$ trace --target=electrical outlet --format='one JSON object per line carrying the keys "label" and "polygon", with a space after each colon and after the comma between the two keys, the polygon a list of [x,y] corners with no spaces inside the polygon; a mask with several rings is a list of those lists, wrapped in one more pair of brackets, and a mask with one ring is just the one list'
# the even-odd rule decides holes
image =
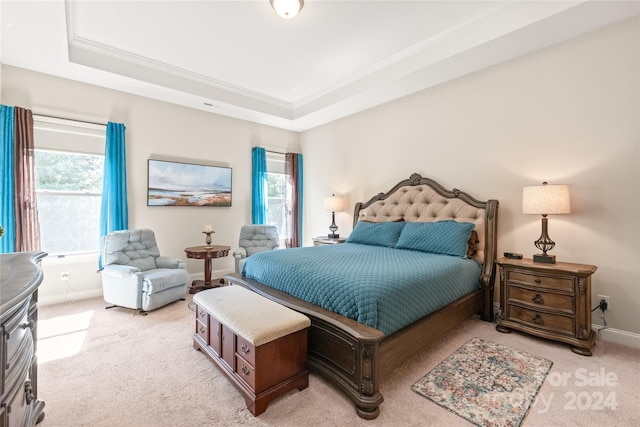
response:
{"label": "electrical outlet", "polygon": [[606,302],[607,306],[607,311],[611,311],[612,307],[611,306],[610,297],[605,295],[598,295],[597,298],[597,304],[599,305],[602,300],[603,300]]}
{"label": "electrical outlet", "polygon": [[60,274],[61,281],[62,280],[69,280],[70,278],[70,272],[68,271],[62,271]]}

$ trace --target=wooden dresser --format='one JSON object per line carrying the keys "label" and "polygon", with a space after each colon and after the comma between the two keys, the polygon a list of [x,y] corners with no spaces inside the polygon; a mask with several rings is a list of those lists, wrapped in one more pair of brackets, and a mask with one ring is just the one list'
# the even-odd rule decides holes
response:
{"label": "wooden dresser", "polygon": [[500,296],[501,311],[496,329],[501,332],[509,332],[513,329],[537,336],[570,344],[573,352],[591,357],[596,335],[591,326],[591,276],[598,267],[591,265],[559,262],[554,264],[535,263],[530,259],[515,259],[499,258],[497,262],[500,273]]}
{"label": "wooden dresser", "polygon": [[2,336],[0,343],[0,397],[0,427],[17,427],[32,426],[43,419],[45,403],[37,398],[37,368],[36,347],[37,325],[37,290],[42,280],[42,272],[37,263],[48,254],[40,252],[0,254],[0,329]]}

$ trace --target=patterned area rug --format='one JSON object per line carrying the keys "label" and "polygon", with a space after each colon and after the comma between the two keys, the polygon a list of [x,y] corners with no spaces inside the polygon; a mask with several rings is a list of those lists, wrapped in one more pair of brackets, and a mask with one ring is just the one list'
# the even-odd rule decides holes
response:
{"label": "patterned area rug", "polygon": [[551,361],[535,355],[518,351],[499,344],[477,338],[473,338],[412,386],[414,391],[471,422],[479,426],[520,426],[552,365]]}

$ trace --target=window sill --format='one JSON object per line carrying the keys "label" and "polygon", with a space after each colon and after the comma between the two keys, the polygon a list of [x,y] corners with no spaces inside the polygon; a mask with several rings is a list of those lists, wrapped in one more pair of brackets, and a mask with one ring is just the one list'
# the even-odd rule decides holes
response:
{"label": "window sill", "polygon": [[42,265],[52,266],[55,265],[64,265],[86,263],[95,262],[97,266],[98,255],[97,251],[96,252],[88,253],[68,255],[50,255],[44,258],[41,262]]}

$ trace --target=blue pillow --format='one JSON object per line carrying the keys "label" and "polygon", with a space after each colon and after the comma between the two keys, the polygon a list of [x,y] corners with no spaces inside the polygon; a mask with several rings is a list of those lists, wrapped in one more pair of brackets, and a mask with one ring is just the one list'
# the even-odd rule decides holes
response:
{"label": "blue pillow", "polygon": [[363,221],[359,221],[356,225],[346,241],[349,243],[357,243],[369,245],[388,247],[394,247],[396,244],[406,222],[385,222],[375,223]]}
{"label": "blue pillow", "polygon": [[406,223],[398,240],[396,247],[399,249],[408,249],[432,253],[449,255],[467,258],[468,243],[474,224],[466,222],[459,222],[451,220],[446,221],[426,222],[412,222]]}

